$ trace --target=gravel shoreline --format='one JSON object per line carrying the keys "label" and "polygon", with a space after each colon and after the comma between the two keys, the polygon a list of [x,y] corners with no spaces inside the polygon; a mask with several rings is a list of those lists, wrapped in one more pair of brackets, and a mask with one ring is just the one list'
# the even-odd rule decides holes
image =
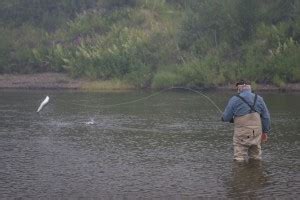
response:
{"label": "gravel shoreline", "polygon": [[[6,74],[0,75],[0,89],[75,89],[77,90],[84,89],[84,85],[91,82],[86,80],[80,79],[71,79],[68,75],[61,73],[40,73],[36,74]],[[272,85],[258,85],[254,86],[256,91],[300,91],[300,83],[296,83],[292,84],[287,84],[281,87],[279,87]],[[233,90],[235,89],[231,84],[226,86],[222,86],[212,89],[223,90]]]}

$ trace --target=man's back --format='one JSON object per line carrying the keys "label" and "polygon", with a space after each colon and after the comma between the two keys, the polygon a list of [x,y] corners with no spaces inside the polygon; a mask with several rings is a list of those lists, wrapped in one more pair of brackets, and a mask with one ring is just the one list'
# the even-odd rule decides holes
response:
{"label": "man's back", "polygon": [[[223,114],[223,120],[226,121],[231,121],[233,118],[243,116],[252,112],[257,112],[260,114],[262,122],[263,130],[263,132],[269,132],[270,128],[270,115],[265,103],[262,97],[258,95],[255,104],[254,103],[255,98],[255,94],[250,91],[244,91],[240,93],[239,94],[240,98],[234,95],[229,101],[224,113]],[[250,106],[254,106],[253,107],[255,111],[253,111]],[[241,99],[242,97],[247,103],[246,103]]]}

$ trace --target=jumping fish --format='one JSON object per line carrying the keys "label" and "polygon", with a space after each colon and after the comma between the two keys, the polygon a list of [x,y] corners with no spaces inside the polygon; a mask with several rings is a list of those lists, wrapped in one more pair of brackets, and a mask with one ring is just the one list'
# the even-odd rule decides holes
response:
{"label": "jumping fish", "polygon": [[37,111],[38,114],[41,110],[42,110],[44,106],[48,104],[49,100],[49,96],[46,96],[46,98],[44,100],[40,105]]}

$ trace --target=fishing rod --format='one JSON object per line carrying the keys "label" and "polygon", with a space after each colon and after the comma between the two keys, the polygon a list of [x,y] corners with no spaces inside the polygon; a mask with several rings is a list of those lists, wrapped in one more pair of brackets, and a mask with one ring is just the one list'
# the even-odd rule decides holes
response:
{"label": "fishing rod", "polygon": [[197,90],[191,89],[193,88],[185,87],[172,87],[169,89],[182,89],[189,90],[198,94],[199,94],[204,97],[210,102],[213,104],[211,105],[214,105],[216,109],[221,113],[219,114],[223,114],[222,110],[221,110],[213,100],[206,95],[201,92]]}

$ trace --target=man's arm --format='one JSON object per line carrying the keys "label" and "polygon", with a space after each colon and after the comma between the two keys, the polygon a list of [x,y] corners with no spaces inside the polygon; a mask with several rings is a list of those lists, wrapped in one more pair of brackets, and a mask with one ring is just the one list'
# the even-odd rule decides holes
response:
{"label": "man's arm", "polygon": [[234,116],[234,107],[233,96],[229,101],[222,116],[222,121],[228,122],[232,122],[233,123],[233,121],[232,121]]}
{"label": "man's arm", "polygon": [[261,113],[262,127],[263,133],[269,133],[271,128],[270,125],[271,124],[270,115],[269,111],[262,97],[261,99],[261,108],[262,112]]}

